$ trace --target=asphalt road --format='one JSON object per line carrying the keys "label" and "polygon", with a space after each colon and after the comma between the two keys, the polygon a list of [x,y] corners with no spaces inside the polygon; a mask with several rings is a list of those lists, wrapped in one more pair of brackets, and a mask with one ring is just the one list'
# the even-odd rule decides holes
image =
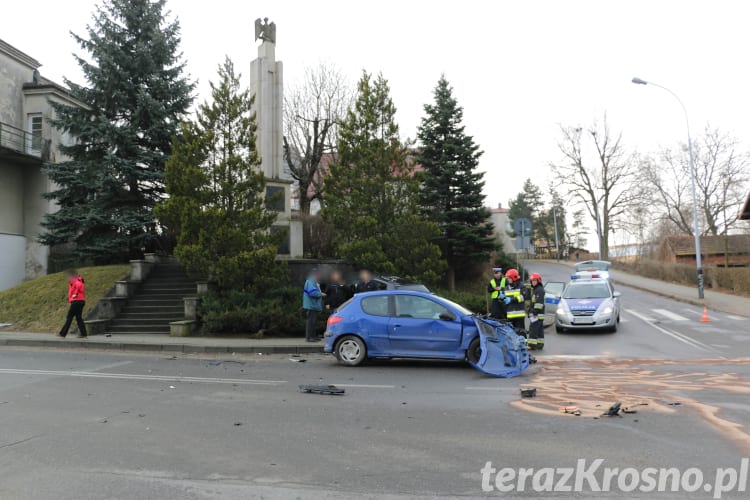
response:
{"label": "asphalt road", "polygon": [[[488,461],[494,468],[576,467],[578,459],[604,459],[604,467],[699,468],[711,488],[716,467],[740,467],[741,458],[750,455],[750,403],[749,321],[713,313],[711,323],[700,323],[692,307],[623,287],[623,326],[617,334],[556,334],[548,328],[547,345],[537,364],[516,380],[490,379],[461,363],[382,361],[355,368],[340,367],[329,356],[268,356],[213,358],[119,355],[73,351],[0,349],[0,499],[105,499],[470,498],[712,498],[702,486],[695,494],[610,491],[536,492],[528,482],[525,491],[502,493],[493,489],[495,476],[481,472]],[[344,397],[301,394],[296,386],[310,383],[334,384],[347,389]],[[615,400],[638,412],[620,417],[598,417]],[[537,266],[547,280],[568,275],[569,270],[552,264]],[[537,386],[538,398],[519,400],[518,386]],[[559,406],[574,406],[584,413],[579,417],[560,413]],[[747,492],[731,492],[721,498],[746,498]]]}

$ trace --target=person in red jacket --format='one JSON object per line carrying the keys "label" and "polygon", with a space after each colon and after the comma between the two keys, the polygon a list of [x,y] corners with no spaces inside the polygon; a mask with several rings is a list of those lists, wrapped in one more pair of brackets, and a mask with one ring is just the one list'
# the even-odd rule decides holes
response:
{"label": "person in red jacket", "polygon": [[83,278],[73,270],[67,271],[68,281],[68,301],[70,305],[67,315],[66,321],[61,331],[56,335],[65,338],[72,323],[73,318],[75,318],[79,329],[79,333],[78,338],[87,338],[87,332],[82,313],[85,305],[85,286]]}

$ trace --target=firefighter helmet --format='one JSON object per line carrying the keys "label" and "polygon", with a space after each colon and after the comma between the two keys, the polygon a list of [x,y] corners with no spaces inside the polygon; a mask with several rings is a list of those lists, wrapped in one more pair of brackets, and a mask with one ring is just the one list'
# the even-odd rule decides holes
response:
{"label": "firefighter helmet", "polygon": [[542,278],[540,274],[536,273],[532,273],[530,276],[530,281],[536,280],[540,283],[542,282]]}
{"label": "firefighter helmet", "polygon": [[513,282],[520,280],[520,276],[518,271],[516,269],[512,268],[506,272],[506,277],[510,279]]}

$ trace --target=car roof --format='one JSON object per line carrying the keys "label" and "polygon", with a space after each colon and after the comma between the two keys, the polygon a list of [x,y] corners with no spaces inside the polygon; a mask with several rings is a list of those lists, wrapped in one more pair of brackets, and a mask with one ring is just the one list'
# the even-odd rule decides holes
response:
{"label": "car roof", "polygon": [[433,298],[437,297],[435,294],[428,292],[416,290],[410,290],[396,289],[394,290],[383,290],[363,292],[357,293],[355,297],[373,296],[384,295],[390,295],[394,294],[399,295],[414,295]]}
{"label": "car roof", "polygon": [[420,285],[422,284],[412,280],[403,278],[396,276],[390,276],[378,275],[373,278],[385,281],[402,285]]}

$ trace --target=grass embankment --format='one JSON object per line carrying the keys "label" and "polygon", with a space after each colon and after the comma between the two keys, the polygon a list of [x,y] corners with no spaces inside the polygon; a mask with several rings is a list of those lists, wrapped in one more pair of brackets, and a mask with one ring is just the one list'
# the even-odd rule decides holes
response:
{"label": "grass embankment", "polygon": [[[68,307],[67,298],[67,281],[64,273],[55,273],[23,283],[13,288],[0,292],[0,323],[11,323],[13,326],[5,327],[5,331],[56,332],[63,324]],[[107,266],[82,268],[78,271],[84,278],[86,286],[86,307],[84,314],[99,301],[112,286],[127,275],[130,267],[126,265]]]}

